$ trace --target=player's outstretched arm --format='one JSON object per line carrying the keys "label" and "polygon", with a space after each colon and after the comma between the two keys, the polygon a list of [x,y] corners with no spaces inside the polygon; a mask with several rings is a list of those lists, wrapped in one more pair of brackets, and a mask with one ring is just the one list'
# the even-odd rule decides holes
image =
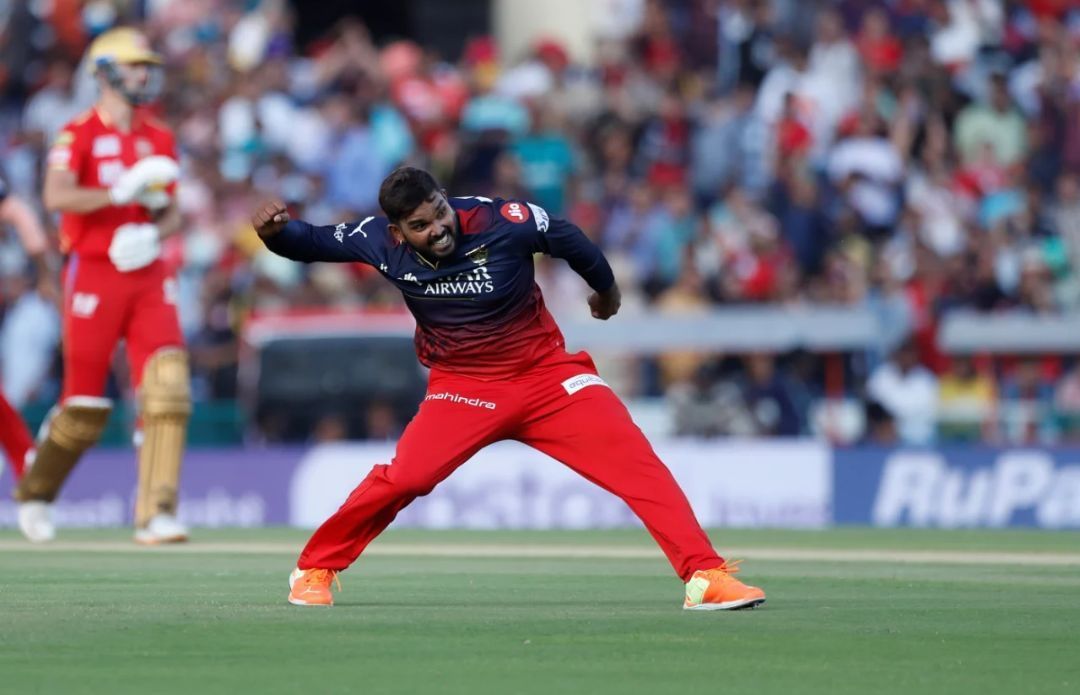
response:
{"label": "player's outstretched arm", "polygon": [[378,247],[370,242],[364,227],[373,217],[360,221],[327,226],[314,226],[304,221],[291,219],[284,202],[273,199],[260,205],[252,215],[251,222],[257,233],[269,250],[276,254],[292,260],[307,262],[362,262],[375,265],[380,262]]}
{"label": "player's outstretched arm", "polygon": [[265,242],[279,233],[290,220],[286,205],[279,200],[275,199],[264,203],[256,210],[252,217],[252,223],[258,236]]}

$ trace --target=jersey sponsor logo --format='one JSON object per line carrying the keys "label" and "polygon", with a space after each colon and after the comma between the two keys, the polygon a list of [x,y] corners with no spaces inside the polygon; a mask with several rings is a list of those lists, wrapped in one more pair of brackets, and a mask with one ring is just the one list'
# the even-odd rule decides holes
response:
{"label": "jersey sponsor logo", "polygon": [[105,161],[99,162],[98,167],[98,180],[104,186],[110,186],[117,181],[126,168],[122,161],[114,159]]}
{"label": "jersey sponsor logo", "polygon": [[526,203],[532,212],[536,222],[537,230],[543,233],[547,231],[549,227],[550,221],[548,213],[542,208],[531,203]]}
{"label": "jersey sponsor logo", "polygon": [[71,307],[71,311],[74,316],[82,318],[91,318],[94,314],[100,302],[99,296],[91,293],[76,293],[72,296]]}
{"label": "jersey sponsor logo", "polygon": [[496,410],[496,403],[475,398],[469,398],[456,393],[442,392],[427,395],[424,400],[427,401],[437,401],[446,400],[454,403],[458,403],[490,410]]}
{"label": "jersey sponsor logo", "polygon": [[112,157],[118,157],[121,153],[121,143],[118,135],[103,135],[94,138],[92,142],[92,156],[101,158]]}
{"label": "jersey sponsor logo", "polygon": [[141,159],[150,156],[154,154],[154,148],[152,143],[146,138],[138,138],[135,142],[135,150],[137,158]]}
{"label": "jersey sponsor logo", "polygon": [[487,262],[489,255],[486,245],[483,244],[478,247],[465,253],[466,257],[470,258],[472,262],[482,267]]}
{"label": "jersey sponsor logo", "polygon": [[469,295],[486,294],[494,291],[494,283],[492,277],[484,265],[472,270],[460,273],[443,281],[429,283],[424,286],[424,295]]}
{"label": "jersey sponsor logo", "polygon": [[581,374],[562,381],[562,385],[569,395],[571,395],[589,386],[607,386],[606,382],[601,378],[594,374]]}
{"label": "jersey sponsor logo", "polygon": [[400,280],[407,282],[412,282],[416,284],[422,284],[418,279],[413,273],[406,273]]}
{"label": "jersey sponsor logo", "polygon": [[343,243],[345,229],[347,228],[347,223],[340,223],[335,226],[335,230],[333,236],[339,243]]}
{"label": "jersey sponsor logo", "polygon": [[369,222],[375,218],[373,216],[369,216],[362,221],[348,234],[349,238],[359,232],[366,238],[368,237],[367,233],[363,231],[363,227]]}
{"label": "jersey sponsor logo", "polygon": [[507,202],[500,209],[500,214],[505,218],[512,222],[519,223],[527,222],[530,218],[530,214],[528,208],[520,203],[514,202]]}

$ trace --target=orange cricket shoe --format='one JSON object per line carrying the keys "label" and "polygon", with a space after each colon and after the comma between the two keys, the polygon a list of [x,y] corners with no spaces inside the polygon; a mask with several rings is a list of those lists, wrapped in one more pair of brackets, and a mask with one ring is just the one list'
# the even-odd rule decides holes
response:
{"label": "orange cricket shoe", "polygon": [[696,571],[686,585],[684,610],[730,610],[744,608],[753,608],[764,603],[766,599],[764,591],[759,588],[742,583],[733,576],[738,572],[738,561],[725,563],[715,568]]}
{"label": "orange cricket shoe", "polygon": [[289,578],[290,592],[288,599],[289,603],[296,605],[309,606],[333,606],[333,599],[330,585],[335,582],[339,591],[341,587],[337,571],[325,569],[314,569],[302,570],[298,568],[291,573]]}

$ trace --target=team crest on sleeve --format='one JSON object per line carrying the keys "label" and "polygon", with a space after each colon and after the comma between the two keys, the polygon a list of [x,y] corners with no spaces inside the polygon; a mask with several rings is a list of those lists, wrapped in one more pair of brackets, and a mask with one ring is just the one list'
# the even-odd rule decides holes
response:
{"label": "team crest on sleeve", "polygon": [[523,204],[516,202],[506,202],[500,209],[500,213],[503,217],[512,222],[519,223],[527,222],[530,218],[530,213],[528,208]]}
{"label": "team crest on sleeve", "polygon": [[46,158],[47,165],[51,168],[65,169],[69,166],[72,154],[71,147],[74,141],[74,135],[70,131],[64,130],[55,138]]}

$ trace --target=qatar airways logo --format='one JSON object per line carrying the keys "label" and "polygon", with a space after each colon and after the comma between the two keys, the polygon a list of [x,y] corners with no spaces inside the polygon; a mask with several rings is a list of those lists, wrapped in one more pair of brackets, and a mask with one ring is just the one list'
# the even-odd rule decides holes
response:
{"label": "qatar airways logo", "polygon": [[493,279],[486,267],[481,266],[453,276],[445,280],[429,283],[424,286],[424,295],[472,295],[490,293],[494,291]]}
{"label": "qatar airways logo", "polygon": [[475,398],[469,398],[458,394],[445,392],[426,395],[424,400],[429,401],[446,400],[455,403],[459,403],[491,410],[496,409],[496,403]]}

